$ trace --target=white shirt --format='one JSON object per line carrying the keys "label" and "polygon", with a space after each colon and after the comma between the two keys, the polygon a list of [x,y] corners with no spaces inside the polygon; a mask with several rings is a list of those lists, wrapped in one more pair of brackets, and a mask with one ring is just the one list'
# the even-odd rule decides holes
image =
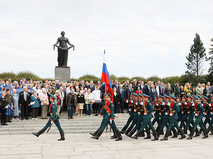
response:
{"label": "white shirt", "polygon": [[101,97],[101,91],[99,90],[95,90],[92,92],[94,99],[95,100],[99,100],[100,101],[101,100],[100,95]]}

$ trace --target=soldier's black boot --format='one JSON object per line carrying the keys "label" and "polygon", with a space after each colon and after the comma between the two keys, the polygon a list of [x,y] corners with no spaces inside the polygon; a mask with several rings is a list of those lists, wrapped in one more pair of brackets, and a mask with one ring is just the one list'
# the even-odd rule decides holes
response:
{"label": "soldier's black boot", "polygon": [[198,129],[197,127],[195,131],[196,133],[194,137],[198,137],[200,134],[198,130]]}
{"label": "soldier's black boot", "polygon": [[120,132],[118,130],[116,133],[117,139],[115,141],[123,140],[122,139],[122,137]]}
{"label": "soldier's black boot", "polygon": [[62,129],[60,132],[60,134],[61,138],[59,139],[58,140],[58,141],[62,141],[65,140],[64,133]]}
{"label": "soldier's black boot", "polygon": [[[138,137],[145,137],[144,130],[142,132]],[[139,131],[139,130],[138,129],[138,131]]]}
{"label": "soldier's black boot", "polygon": [[154,139],[151,141],[155,141],[159,139],[158,138],[157,131],[153,131],[153,133]]}
{"label": "soldier's black boot", "polygon": [[117,134],[114,130],[115,129],[112,129],[113,131],[113,136],[111,136],[111,139],[116,139],[117,138]]}
{"label": "soldier's black boot", "polygon": [[98,140],[101,135],[103,132],[104,131],[100,131],[94,136],[90,138],[97,139]]}
{"label": "soldier's black boot", "polygon": [[182,129],[178,130],[181,136],[182,137],[178,139],[182,139],[186,138],[186,137]]}
{"label": "soldier's black boot", "polygon": [[168,140],[168,137],[170,133],[170,131],[166,131],[166,133],[163,139],[159,140],[161,141],[165,141]]}
{"label": "soldier's black boot", "polygon": [[120,132],[122,134],[125,132],[128,126],[125,125]]}
{"label": "soldier's black boot", "polygon": [[170,130],[169,136],[172,136],[172,132]]}
{"label": "soldier's black boot", "polygon": [[138,137],[141,133],[142,135],[142,131],[139,131],[135,134],[136,135],[130,138],[137,139],[138,139]]}
{"label": "soldier's black boot", "polygon": [[95,136],[98,132],[100,129],[99,127],[94,133],[90,133],[90,135]]}
{"label": "soldier's black boot", "polygon": [[207,129],[205,129],[203,130],[204,134],[204,137],[202,139],[208,138],[208,136]]}
{"label": "soldier's black boot", "polygon": [[157,131],[158,137],[161,135],[161,131],[164,129],[159,129],[158,133]]}
{"label": "soldier's black boot", "polygon": [[187,128],[184,129],[184,134],[187,134]]}
{"label": "soldier's black boot", "polygon": [[189,138],[188,136],[187,140],[191,140],[193,137],[194,131],[193,129],[190,133]]}
{"label": "soldier's black boot", "polygon": [[42,129],[41,130],[35,133],[33,131],[32,134],[35,135],[37,137],[38,137],[46,130]]}
{"label": "soldier's black boot", "polygon": [[135,133],[137,129],[133,129],[129,134],[126,135],[129,137],[130,137]]}
{"label": "soldier's black boot", "polygon": [[151,139],[150,131],[149,127],[147,130],[146,128],[147,137],[143,138],[146,139]]}
{"label": "soldier's black boot", "polygon": [[132,129],[130,128],[129,128],[125,131],[126,136]]}
{"label": "soldier's black boot", "polygon": [[171,138],[177,138],[177,133],[175,129],[175,128],[172,129],[173,135]]}

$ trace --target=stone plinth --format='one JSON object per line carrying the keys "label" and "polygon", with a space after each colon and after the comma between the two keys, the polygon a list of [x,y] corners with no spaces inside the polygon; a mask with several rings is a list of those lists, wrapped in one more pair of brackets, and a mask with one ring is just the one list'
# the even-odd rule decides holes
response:
{"label": "stone plinth", "polygon": [[55,80],[58,80],[63,82],[70,81],[70,67],[60,67],[56,66],[55,69]]}

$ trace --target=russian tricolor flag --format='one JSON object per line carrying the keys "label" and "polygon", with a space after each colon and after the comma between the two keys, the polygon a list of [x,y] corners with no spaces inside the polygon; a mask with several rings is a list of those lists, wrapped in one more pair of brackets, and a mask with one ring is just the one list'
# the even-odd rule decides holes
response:
{"label": "russian tricolor flag", "polygon": [[104,82],[105,82],[105,86],[106,92],[108,92],[112,95],[112,99],[111,99],[113,103],[113,92],[110,78],[109,71],[108,73],[105,57],[105,50],[104,52],[104,59],[103,63],[102,76],[101,81]]}

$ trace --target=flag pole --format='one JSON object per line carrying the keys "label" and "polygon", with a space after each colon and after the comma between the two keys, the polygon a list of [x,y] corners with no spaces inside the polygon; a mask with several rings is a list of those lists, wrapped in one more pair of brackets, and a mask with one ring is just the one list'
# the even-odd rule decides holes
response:
{"label": "flag pole", "polygon": [[[105,84],[105,95],[106,93],[106,82]],[[105,58],[105,48],[104,50],[104,60]]]}

